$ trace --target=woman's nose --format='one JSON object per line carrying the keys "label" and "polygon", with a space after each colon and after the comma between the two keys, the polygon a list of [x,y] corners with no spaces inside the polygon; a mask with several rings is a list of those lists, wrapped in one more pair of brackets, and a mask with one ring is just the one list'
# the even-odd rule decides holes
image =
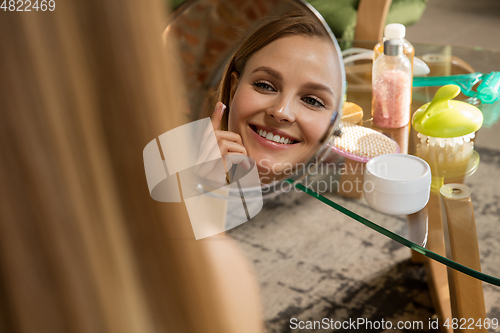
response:
{"label": "woman's nose", "polygon": [[278,122],[295,122],[295,116],[292,104],[292,100],[288,99],[282,98],[273,105],[266,110],[267,115],[274,118]]}

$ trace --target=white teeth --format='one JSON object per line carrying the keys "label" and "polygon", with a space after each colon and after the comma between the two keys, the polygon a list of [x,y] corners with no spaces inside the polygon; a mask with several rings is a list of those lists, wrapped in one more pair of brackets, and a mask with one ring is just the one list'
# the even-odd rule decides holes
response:
{"label": "white teeth", "polygon": [[287,144],[292,142],[292,140],[282,137],[276,134],[271,133],[261,129],[258,129],[257,132],[259,135],[267,139],[268,140],[276,142],[276,143]]}

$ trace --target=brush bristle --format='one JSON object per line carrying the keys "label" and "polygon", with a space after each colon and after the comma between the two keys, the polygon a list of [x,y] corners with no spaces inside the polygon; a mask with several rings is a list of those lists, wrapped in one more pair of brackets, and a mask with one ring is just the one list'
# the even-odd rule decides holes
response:
{"label": "brush bristle", "polygon": [[336,147],[351,154],[361,157],[372,158],[380,155],[394,153],[398,151],[399,147],[395,141],[376,131],[365,127],[359,126],[353,124],[343,123],[342,134],[340,137],[336,137],[333,144]]}
{"label": "brush bristle", "polygon": [[474,146],[472,139],[475,137],[475,132],[461,137],[449,138],[439,138],[431,137],[418,133],[417,136],[420,140],[420,142],[417,146],[417,155],[430,163],[437,163],[441,164],[446,163],[454,163],[467,162],[472,154]]}

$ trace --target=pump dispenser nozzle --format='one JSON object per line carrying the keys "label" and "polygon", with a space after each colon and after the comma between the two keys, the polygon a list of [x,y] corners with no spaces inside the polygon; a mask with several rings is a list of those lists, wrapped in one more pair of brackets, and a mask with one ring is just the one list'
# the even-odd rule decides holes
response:
{"label": "pump dispenser nozzle", "polygon": [[384,39],[386,40],[395,39],[399,39],[404,38],[406,33],[406,29],[404,25],[397,23],[387,24],[384,30]]}

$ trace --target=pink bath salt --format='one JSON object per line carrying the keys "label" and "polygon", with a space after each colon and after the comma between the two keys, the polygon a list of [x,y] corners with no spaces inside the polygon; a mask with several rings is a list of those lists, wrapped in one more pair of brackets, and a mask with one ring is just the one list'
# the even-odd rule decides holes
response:
{"label": "pink bath salt", "polygon": [[399,128],[405,126],[409,123],[410,117],[411,85],[411,81],[408,73],[398,69],[384,71],[378,77],[378,79],[374,80],[372,84],[372,110],[373,122],[376,126],[384,128]]}

